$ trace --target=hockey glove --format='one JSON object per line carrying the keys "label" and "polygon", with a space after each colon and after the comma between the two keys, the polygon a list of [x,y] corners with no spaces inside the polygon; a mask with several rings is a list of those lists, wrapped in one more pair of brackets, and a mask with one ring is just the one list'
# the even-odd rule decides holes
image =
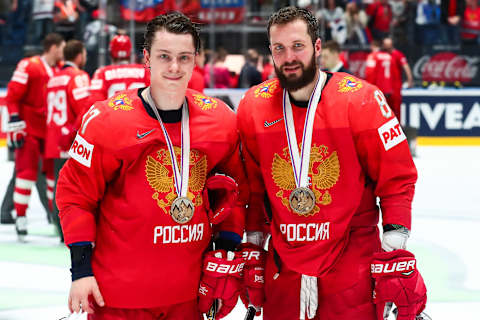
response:
{"label": "hockey glove", "polygon": [[228,217],[236,203],[238,195],[238,187],[234,179],[228,176],[220,174],[216,174],[207,179],[203,193],[204,204],[211,224],[216,224],[220,223]]}
{"label": "hockey glove", "polygon": [[68,151],[70,148],[75,138],[77,132],[76,131],[73,126],[65,126],[61,128],[61,134],[59,138],[59,149],[63,151]]}
{"label": "hockey glove", "polygon": [[216,316],[219,319],[228,315],[237,303],[241,287],[241,275],[245,262],[241,256],[232,251],[216,250],[207,253],[204,258],[202,279],[201,279],[198,293],[199,297],[199,309],[201,313],[207,313],[216,299],[221,299],[220,306]]}
{"label": "hockey glove", "polygon": [[414,320],[417,316],[421,314],[425,307],[427,299],[426,292],[426,288],[422,277],[416,268],[416,260],[414,255],[408,251],[400,249],[388,252],[375,253],[371,268],[372,277],[375,279],[374,300],[376,307],[378,320],[388,319],[392,301],[397,307],[398,314],[396,320]]}
{"label": "hockey glove", "polygon": [[239,246],[240,253],[245,261],[242,280],[243,280],[243,287],[240,296],[247,310],[250,305],[252,305],[256,308],[256,316],[260,316],[262,307],[264,302],[264,276],[266,256],[265,250],[259,246],[249,243],[244,243]]}
{"label": "hockey glove", "polygon": [[10,119],[7,127],[7,131],[8,139],[10,142],[12,148],[15,149],[20,148],[23,146],[26,133],[24,130],[26,129],[26,123],[16,114],[10,116]]}

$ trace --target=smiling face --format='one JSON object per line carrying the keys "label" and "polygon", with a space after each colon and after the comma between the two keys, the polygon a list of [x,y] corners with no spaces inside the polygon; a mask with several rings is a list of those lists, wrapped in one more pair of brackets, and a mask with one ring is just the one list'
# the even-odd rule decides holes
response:
{"label": "smiling face", "polygon": [[195,59],[195,48],[193,38],[191,34],[179,34],[168,32],[164,28],[155,32],[150,51],[144,50],[144,54],[146,61],[146,65],[150,67],[151,79],[151,86],[153,90],[157,90],[172,93],[178,92],[184,94],[193,71]]}
{"label": "smiling face", "polygon": [[317,70],[316,58],[319,56],[321,48],[321,40],[317,39],[314,46],[307,29],[307,25],[302,19],[296,19],[285,24],[280,24],[272,25],[270,29],[270,45],[276,73],[281,83],[282,87],[290,91],[294,91],[304,87],[311,83],[315,78]]}

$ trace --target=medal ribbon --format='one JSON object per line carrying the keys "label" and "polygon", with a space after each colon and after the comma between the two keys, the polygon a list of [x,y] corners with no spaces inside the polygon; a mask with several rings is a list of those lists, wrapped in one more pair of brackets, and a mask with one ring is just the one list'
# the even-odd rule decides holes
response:
{"label": "medal ribbon", "polygon": [[309,100],[304,126],[302,139],[301,156],[300,154],[297,141],[293,116],[292,108],[287,90],[283,89],[283,110],[285,127],[288,145],[294,174],[295,182],[297,187],[304,187],[308,188],[308,175],[313,129],[315,114],[321,95],[322,89],[326,79],[326,75],[324,72],[320,72],[320,74],[315,85],[314,90]]}
{"label": "medal ribbon", "polygon": [[178,197],[186,197],[188,189],[189,170],[190,150],[189,120],[189,110],[185,99],[182,107],[181,130],[181,173],[177,162],[172,142],[164,125],[160,117],[155,103],[151,95],[150,87],[144,90],[147,91],[144,97],[145,97],[148,103],[152,109],[159,123],[164,135],[171,159],[174,179],[174,184]]}

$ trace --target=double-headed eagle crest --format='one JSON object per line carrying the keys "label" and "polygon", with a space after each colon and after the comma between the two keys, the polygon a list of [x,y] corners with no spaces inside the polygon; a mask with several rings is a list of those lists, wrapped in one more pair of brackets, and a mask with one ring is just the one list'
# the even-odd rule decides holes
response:
{"label": "double-headed eagle crest", "polygon": [[132,100],[125,94],[120,94],[110,99],[108,103],[109,107],[113,108],[114,110],[118,110],[129,111],[135,109],[132,105]]}
{"label": "double-headed eagle crest", "polygon": [[[309,168],[309,175],[311,178],[311,189],[315,195],[316,201],[314,209],[305,216],[314,215],[320,211],[319,205],[328,205],[333,201],[328,189],[332,188],[338,181],[340,173],[340,166],[336,150],[329,155],[327,146],[322,145],[318,147],[314,144],[311,150]],[[280,190],[275,195],[281,199],[284,206],[290,209],[289,200],[290,192],[296,188],[288,147],[283,149],[283,156],[275,153],[274,156],[271,169],[273,181]]]}
{"label": "double-headed eagle crest", "polygon": [[[172,203],[177,197],[174,185],[172,164],[168,150],[164,149],[159,149],[156,154],[156,158],[149,155],[147,158],[145,167],[146,177],[149,184],[155,192],[151,197],[157,201],[157,205],[167,214],[169,214],[169,209]],[[199,206],[203,203],[201,194],[206,180],[207,170],[207,159],[206,155],[201,155],[197,150],[190,150],[190,172],[189,176],[187,197],[193,202],[195,206]],[[181,149],[175,146],[174,149],[178,164],[180,162]],[[160,195],[167,193],[166,196]]]}

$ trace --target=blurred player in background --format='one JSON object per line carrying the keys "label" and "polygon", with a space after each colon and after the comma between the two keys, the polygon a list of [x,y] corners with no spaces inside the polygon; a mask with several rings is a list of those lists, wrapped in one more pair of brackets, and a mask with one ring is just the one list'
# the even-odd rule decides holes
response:
{"label": "blurred player in background", "polygon": [[61,36],[55,33],[47,34],[43,42],[44,50],[42,55],[22,59],[18,64],[7,89],[6,101],[9,114],[9,138],[15,150],[15,163],[16,173],[15,188],[13,196],[15,209],[17,214],[16,223],[16,231],[21,241],[27,234],[27,226],[26,213],[32,189],[37,177],[39,161],[43,159],[43,170],[46,174],[47,182],[47,196],[51,210],[52,206],[54,182],[52,161],[44,159],[47,108],[46,101],[46,84],[58,69],[59,65],[63,58],[63,49],[65,42]]}
{"label": "blurred player in background", "polygon": [[[396,71],[392,73],[393,88],[393,92],[390,100],[391,106],[400,122],[402,123],[401,113],[402,95],[401,91],[403,82],[402,71],[405,72],[407,88],[412,88],[414,84],[412,72],[405,56],[402,52],[394,48],[392,39],[388,37],[383,40],[383,49],[392,56],[392,68],[396,68]],[[417,129],[406,125],[404,129],[409,144],[411,155],[416,156],[416,145]]]}
{"label": "blurred player in background", "polygon": [[383,49],[379,40],[372,40],[371,47],[371,52],[367,57],[365,69],[365,79],[372,84],[376,85],[382,92],[386,98],[388,104],[392,109],[395,115],[399,118],[400,111],[399,107],[396,111],[394,102],[395,80],[399,78],[398,69],[394,65],[394,61],[393,57],[390,53]]}
{"label": "blurred player in background", "polygon": [[[241,241],[244,228],[244,208],[248,195],[243,191],[238,198],[236,181],[245,190],[245,178],[240,157],[235,115],[222,101],[205,96],[187,88],[194,66],[194,58],[198,50],[200,40],[197,27],[181,12],[157,16],[146,25],[144,52],[147,69],[151,76],[151,85],[147,88],[119,91],[106,101],[97,102],[84,114],[81,126],[69,151],[71,157],[64,166],[58,179],[56,200],[60,210],[60,217],[66,243],[70,249],[72,262],[72,283],[68,302],[71,312],[86,311],[89,319],[174,319],[199,320],[201,311],[208,310],[214,299],[221,299],[220,313],[227,314],[236,304],[240,289],[240,276],[244,262],[242,257],[232,251]],[[222,272],[222,268],[206,268],[202,278],[202,266],[229,265],[229,273]],[[217,250],[204,255],[214,237]],[[213,175],[219,171],[234,178],[223,175]]]}
{"label": "blurred player in background", "polygon": [[401,120],[400,108],[402,100],[401,92],[403,81],[402,72],[405,72],[406,80],[407,84],[407,88],[412,88],[414,84],[413,81],[413,77],[411,69],[408,64],[407,60],[404,54],[400,51],[394,48],[392,39],[388,37],[383,40],[382,45],[384,51],[388,52],[392,57],[392,68],[396,69],[396,71],[392,72],[393,89],[391,105],[390,105],[394,111],[398,119]]}
{"label": "blurred player in background", "polygon": [[126,35],[116,35],[110,42],[109,49],[112,60],[112,64],[98,69],[93,76],[91,83],[91,101],[102,101],[113,96],[117,92],[124,90],[128,90],[147,87],[150,83],[150,75],[142,64],[130,64],[130,58],[132,50],[132,44],[130,38]]}
{"label": "blurred player in background", "polygon": [[[91,104],[89,91],[90,83],[90,78],[88,74],[82,70],[86,63],[86,52],[83,42],[76,40],[71,40],[67,42],[63,51],[64,53],[65,64],[55,76],[50,79],[47,85],[47,128],[45,154],[45,159],[53,159],[55,184],[58,179],[59,172],[68,158],[68,151],[73,141],[80,123],[81,117]],[[63,243],[63,236],[58,215],[58,208],[54,200],[53,205],[53,220]]]}
{"label": "blurred player in background", "polygon": [[322,44],[322,49],[320,59],[320,63],[321,67],[327,71],[334,72],[341,72],[352,73],[346,69],[340,57],[341,50],[339,44],[333,40],[328,40],[323,46]]}
{"label": "blurred player in background", "polygon": [[[316,62],[322,51],[317,20],[309,10],[294,7],[285,7],[274,13],[268,21],[268,37],[278,79],[270,80],[250,89],[240,102],[237,118],[250,189],[250,197],[246,219],[247,241],[262,247],[265,221],[269,221],[268,231],[271,235],[265,267],[265,288],[264,319],[381,320],[389,313],[390,302],[394,302],[398,308],[398,319],[412,320],[424,310],[426,299],[426,289],[422,278],[416,268],[413,254],[405,250],[411,224],[411,203],[413,198],[417,172],[408,150],[407,142],[398,122],[380,90],[367,82],[350,75],[320,71]],[[378,226],[380,211],[375,201],[379,196],[382,218],[383,238],[380,242]],[[386,267],[401,264],[404,268],[402,272],[389,273]],[[250,304],[261,306],[250,298]]]}

